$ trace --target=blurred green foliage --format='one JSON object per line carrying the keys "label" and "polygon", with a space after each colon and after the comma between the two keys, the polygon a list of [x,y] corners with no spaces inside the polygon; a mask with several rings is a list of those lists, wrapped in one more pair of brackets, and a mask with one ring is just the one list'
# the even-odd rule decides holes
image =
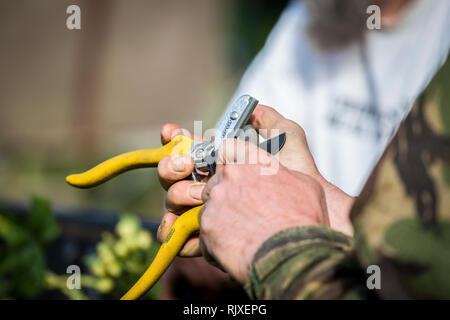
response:
{"label": "blurred green foliage", "polygon": [[261,0],[257,1],[234,1],[230,8],[229,15],[226,21],[228,28],[227,42],[229,50],[229,57],[230,65],[238,70],[243,70],[251,61],[263,46],[268,35],[285,7],[289,1],[287,0],[274,1],[270,0]]}
{"label": "blurred green foliage", "polygon": [[[48,246],[60,233],[60,229],[51,211],[50,203],[42,198],[34,197],[31,202],[30,212],[26,219],[7,212],[0,211],[0,299],[26,299],[39,298],[44,291],[57,290],[70,299],[87,299],[86,289],[93,289],[106,298],[118,299],[134,284],[150,264],[158,251],[159,245],[153,241],[151,234],[141,226],[140,220],[132,214],[123,214],[115,228],[115,234],[108,232],[102,233],[102,239],[97,245],[95,254],[84,257],[91,274],[81,274],[81,290],[69,290],[67,284],[68,274],[60,275],[54,273],[47,269],[46,252]],[[159,285],[157,284],[150,292],[145,295],[143,299],[154,299],[158,297]]]}
{"label": "blurred green foliage", "polygon": [[[91,272],[97,278],[96,289],[111,298],[118,299],[135,283],[148,267],[154,258],[160,246],[153,242],[151,234],[147,231],[143,229],[138,218],[130,214],[124,214],[120,220],[116,227],[116,235],[106,232],[102,235],[102,241],[97,244],[97,251],[95,255],[86,257],[86,262]],[[160,289],[157,283],[142,299],[156,299]]]}
{"label": "blurred green foliage", "polygon": [[45,284],[44,280],[46,267],[45,252],[48,244],[59,235],[59,228],[52,214],[49,202],[41,198],[34,197],[31,202],[30,213],[24,224],[20,219],[5,212],[0,212],[0,238],[3,243],[0,247],[0,298],[32,298],[38,295],[43,288]]}
{"label": "blurred green foliage", "polygon": [[[89,268],[90,274],[83,274],[81,277],[81,288],[84,289],[90,288],[95,290],[108,299],[120,299],[123,294],[131,288],[151,263],[160,246],[153,242],[152,236],[149,232],[142,228],[138,218],[130,214],[124,214],[121,218],[115,229],[115,234],[108,232],[102,233],[102,240],[97,245],[96,253],[95,254],[84,257]],[[83,290],[69,290],[66,285],[69,275],[57,275],[47,270],[45,277],[45,282],[48,289],[58,290],[69,298],[74,300],[87,299]],[[141,299],[157,299],[160,291],[160,287],[158,283]]]}

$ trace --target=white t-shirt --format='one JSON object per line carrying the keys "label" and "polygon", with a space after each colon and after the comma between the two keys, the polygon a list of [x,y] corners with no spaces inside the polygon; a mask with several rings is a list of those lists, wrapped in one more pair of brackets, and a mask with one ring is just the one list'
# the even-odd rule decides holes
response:
{"label": "white t-shirt", "polygon": [[319,170],[326,179],[351,195],[358,195],[367,179],[401,122],[409,112],[414,102],[447,58],[450,45],[450,0],[418,0],[410,7],[394,28],[383,30],[368,30],[365,45],[352,45],[338,52],[323,54],[313,49],[307,34],[307,8],[304,2],[294,1],[286,8],[267,40],[265,45],[246,71],[232,100],[243,94],[249,94],[264,104],[275,108],[284,116],[299,123],[305,130],[310,148]]}

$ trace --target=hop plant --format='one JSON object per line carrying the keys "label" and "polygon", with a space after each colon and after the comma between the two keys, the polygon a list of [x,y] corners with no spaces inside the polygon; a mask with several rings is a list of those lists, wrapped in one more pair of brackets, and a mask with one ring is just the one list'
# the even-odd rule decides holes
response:
{"label": "hop plant", "polygon": [[[138,218],[130,214],[124,214],[120,219],[115,229],[115,234],[108,232],[102,233],[102,240],[97,245],[96,254],[87,257],[86,262],[91,272],[96,279],[95,286],[97,290],[114,298],[118,298],[124,294],[138,279],[152,261],[158,249],[158,245],[153,240],[151,235],[147,230],[143,229]],[[144,298],[154,298],[159,291],[159,287],[155,286]]]}

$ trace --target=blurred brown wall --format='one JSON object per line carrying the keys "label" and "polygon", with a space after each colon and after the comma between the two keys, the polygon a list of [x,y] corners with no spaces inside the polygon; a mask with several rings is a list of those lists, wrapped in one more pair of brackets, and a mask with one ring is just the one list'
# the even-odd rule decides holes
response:
{"label": "blurred brown wall", "polygon": [[[58,155],[69,150],[82,150],[87,143],[89,148],[125,150],[134,147],[150,147],[159,141],[158,133],[161,124],[171,121],[191,129],[193,120],[209,118],[208,124],[228,97],[222,89],[227,83],[227,76],[222,50],[221,14],[226,2],[218,0],[122,0],[69,1],[63,0],[0,0],[0,153],[26,150],[31,153],[52,152]],[[66,9],[71,3],[81,6],[82,31],[66,30]]]}

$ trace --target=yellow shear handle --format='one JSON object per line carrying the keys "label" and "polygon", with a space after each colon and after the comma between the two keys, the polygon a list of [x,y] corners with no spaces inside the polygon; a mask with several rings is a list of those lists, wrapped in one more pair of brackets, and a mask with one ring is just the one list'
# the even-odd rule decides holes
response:
{"label": "yellow shear handle", "polygon": [[[190,154],[193,139],[183,136],[177,136],[168,143],[162,147],[157,149],[149,149],[139,150],[122,154],[112,158],[83,173],[71,175],[65,178],[69,184],[80,188],[87,188],[96,186],[106,181],[123,172],[133,169],[147,167],[155,167],[163,158],[173,154]],[[159,250],[153,262],[138,281],[122,298],[123,300],[137,299],[146,293],[158,280],[176,256],[190,235],[194,232],[199,230],[199,221],[201,210],[203,206],[198,206],[186,212],[178,218],[169,231],[168,235]]]}
{"label": "yellow shear handle", "polygon": [[120,300],[135,300],[141,297],[156,283],[174,259],[192,233],[199,230],[199,225],[200,215],[203,205],[192,208],[181,215],[172,226],[166,238],[160,248],[155,258],[152,263],[141,277],[136,283]]}
{"label": "yellow shear handle", "polygon": [[103,162],[91,169],[83,173],[70,175],[66,178],[66,182],[73,186],[81,188],[88,188],[96,186],[108,180],[121,173],[132,169],[148,167],[154,167],[158,165],[159,161],[168,156],[174,154],[189,154],[192,142],[192,139],[184,136],[176,136],[168,143],[162,147],[157,149],[146,149],[133,151],[119,155]]}

